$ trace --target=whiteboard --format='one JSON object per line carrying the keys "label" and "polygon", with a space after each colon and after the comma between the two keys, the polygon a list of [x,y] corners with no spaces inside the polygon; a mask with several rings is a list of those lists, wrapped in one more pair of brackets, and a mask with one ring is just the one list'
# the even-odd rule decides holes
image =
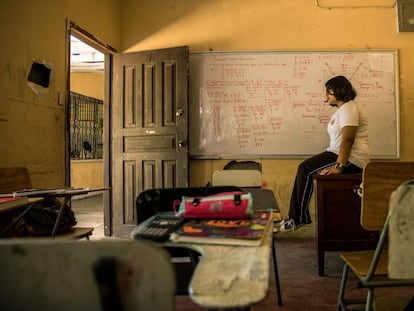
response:
{"label": "whiteboard", "polygon": [[394,159],[399,157],[398,59],[397,50],[344,50],[342,51],[271,51],[237,52],[190,52],[190,73],[189,148],[190,156],[198,158],[291,157],[309,156],[324,151],[328,147],[329,139],[326,128],[334,109],[324,102],[326,96],[325,82],[334,76],[343,75],[350,80],[357,92],[356,101],[363,107],[368,117],[369,141],[372,159]]}

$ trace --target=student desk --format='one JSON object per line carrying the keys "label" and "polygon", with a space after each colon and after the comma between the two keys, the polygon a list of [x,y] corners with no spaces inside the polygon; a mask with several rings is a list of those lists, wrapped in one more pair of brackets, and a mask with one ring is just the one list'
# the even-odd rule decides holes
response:
{"label": "student desk", "polygon": [[[29,195],[26,196],[29,197],[29,202],[25,202],[22,206],[16,206],[15,209],[25,208],[2,232],[0,232],[0,237],[2,237],[33,207],[36,202],[46,197],[63,198],[63,202],[61,207],[59,210],[51,235],[51,237],[55,237],[57,234],[57,229],[60,223],[61,219],[63,215],[63,209],[68,208],[67,203],[69,203],[72,197],[76,195],[83,195],[92,192],[106,190],[109,188],[101,188],[91,189],[85,188],[83,189],[68,189],[64,191],[46,193]],[[81,232],[76,233],[74,237],[81,238],[85,237],[87,238],[91,235],[93,228],[73,228],[76,229],[82,229]],[[24,204],[28,206],[24,208]]]}
{"label": "student desk", "polygon": [[[238,308],[248,310],[251,305],[258,303],[266,298],[269,287],[271,249],[273,241],[273,226],[271,225],[268,230],[264,239],[260,246],[240,246],[196,244],[165,242],[161,245],[172,247],[184,247],[196,250],[201,253],[200,259],[195,270],[189,285],[189,293],[191,298],[196,304],[209,309],[230,309]],[[152,218],[151,218],[137,226],[145,226]],[[132,239],[135,237],[135,232],[139,229],[134,229],[131,234]]]}
{"label": "student desk", "polygon": [[12,211],[17,210],[25,206],[25,205],[29,205],[35,203],[36,203],[42,200],[41,198],[31,198],[27,200],[16,201],[14,205],[12,206],[8,206],[4,205],[3,207],[0,203],[0,214],[2,213],[6,213]]}

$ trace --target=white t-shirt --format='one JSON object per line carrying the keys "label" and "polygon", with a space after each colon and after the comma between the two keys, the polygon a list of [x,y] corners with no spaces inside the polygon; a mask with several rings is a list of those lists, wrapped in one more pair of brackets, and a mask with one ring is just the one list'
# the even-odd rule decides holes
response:
{"label": "white t-shirt", "polygon": [[328,125],[327,130],[330,137],[330,144],[327,150],[336,154],[339,154],[340,145],[342,140],[341,129],[346,126],[358,126],[355,138],[348,161],[362,169],[368,163],[370,156],[370,152],[368,142],[368,121],[366,115],[356,102],[351,101],[342,105],[332,116]]}

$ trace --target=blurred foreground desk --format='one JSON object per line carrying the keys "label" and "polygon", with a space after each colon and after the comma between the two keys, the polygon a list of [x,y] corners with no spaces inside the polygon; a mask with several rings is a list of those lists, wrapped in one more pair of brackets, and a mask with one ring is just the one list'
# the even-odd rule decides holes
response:
{"label": "blurred foreground desk", "polygon": [[[195,270],[189,285],[189,293],[192,300],[197,304],[208,309],[226,309],[249,310],[250,306],[260,302],[266,298],[269,289],[270,277],[270,269],[271,249],[273,241],[273,228],[270,226],[264,240],[260,246],[237,246],[179,243],[167,242],[162,244],[171,247],[185,247],[196,250],[201,253],[200,259]],[[130,235],[135,238],[136,228]],[[145,222],[139,225],[145,225]]]}

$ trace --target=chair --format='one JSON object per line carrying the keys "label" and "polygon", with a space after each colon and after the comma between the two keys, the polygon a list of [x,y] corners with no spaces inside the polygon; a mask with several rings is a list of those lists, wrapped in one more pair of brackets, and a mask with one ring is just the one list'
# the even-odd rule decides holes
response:
{"label": "chair", "polygon": [[[388,275],[390,279],[409,280],[414,279],[414,216],[414,178],[400,185],[393,193],[390,200],[389,223],[389,246]],[[374,299],[374,311],[380,311],[391,310],[395,311],[414,310],[414,297],[412,292],[410,293],[399,293],[391,297],[387,297],[382,299]]]}
{"label": "chair", "polygon": [[[231,184],[239,187],[246,192],[251,192],[253,199],[254,209],[265,209],[279,212],[278,205],[272,190],[261,188],[262,184],[262,175],[260,169],[259,171],[260,166],[254,164],[260,164],[251,161],[239,162],[236,163],[233,161],[226,165],[224,169],[214,172],[212,178],[212,186],[222,186]],[[275,241],[275,234],[272,235],[272,256],[278,304],[279,306],[283,305],[278,270]]]}
{"label": "chair", "polygon": [[241,187],[255,187],[262,188],[262,176],[261,172],[257,170],[237,169],[229,169],[223,170],[215,171],[212,176],[212,186],[222,186],[226,185],[235,184]]}
{"label": "chair", "polygon": [[[361,310],[372,311],[375,287],[384,287],[413,286],[414,280],[392,280],[388,278],[388,254],[386,241],[390,216],[388,212],[391,193],[403,182],[414,177],[414,162],[370,162],[364,169],[362,183],[362,193],[361,224],[364,229],[371,231],[380,231],[379,239],[375,250],[351,252],[342,253],[340,256],[344,263],[337,304],[337,310],[350,310],[349,306],[360,307],[360,309],[353,308],[352,310]],[[357,277],[359,287],[367,290],[366,299],[355,299],[345,298],[345,293],[349,270]]]}
{"label": "chair", "polygon": [[79,242],[71,240],[56,240],[43,238],[33,239],[11,239],[0,241],[0,267],[7,267],[0,270],[0,281],[2,285],[0,292],[0,309],[5,311],[12,310],[60,310],[64,311],[89,310],[134,310],[147,311],[157,310],[170,311],[174,310],[174,301],[175,285],[174,272],[167,253],[162,249],[146,241],[118,240],[106,240],[83,242]]}
{"label": "chair", "polygon": [[414,279],[414,179],[410,179],[398,187],[391,197],[390,204],[389,245],[389,277],[399,279]]}

